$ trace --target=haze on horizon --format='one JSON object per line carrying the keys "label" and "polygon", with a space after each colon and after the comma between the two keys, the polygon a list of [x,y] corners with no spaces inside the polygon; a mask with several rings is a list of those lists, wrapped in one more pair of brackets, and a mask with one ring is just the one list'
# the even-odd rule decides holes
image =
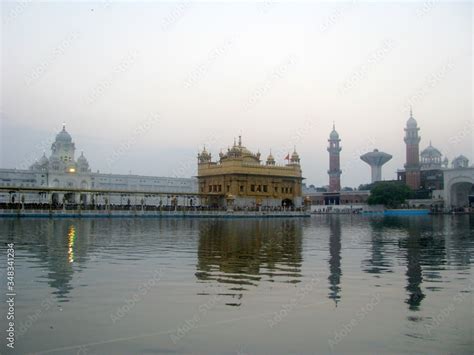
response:
{"label": "haze on horizon", "polygon": [[474,163],[472,85],[473,3],[469,1],[452,3],[437,1],[387,3],[363,2],[262,2],[258,3],[178,2],[63,2],[2,2],[0,141],[0,168],[24,168],[50,149],[50,144],[64,122],[76,145],[77,154],[83,151],[94,171],[184,177],[196,175],[196,153],[205,144],[215,157],[241,133],[244,145],[266,158],[271,148],[278,163],[296,146],[307,184],[326,185],[328,164],[327,140],[334,121],[341,138],[342,186],[356,186],[370,181],[370,169],[358,156],[376,148],[394,156],[383,168],[383,179],[394,179],[405,160],[404,129],[411,105],[420,129],[422,150],[431,143],[450,159],[463,153]]}

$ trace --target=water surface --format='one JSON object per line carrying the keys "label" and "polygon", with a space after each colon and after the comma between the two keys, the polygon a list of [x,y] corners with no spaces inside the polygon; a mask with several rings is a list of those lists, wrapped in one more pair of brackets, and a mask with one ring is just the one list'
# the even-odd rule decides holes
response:
{"label": "water surface", "polygon": [[[81,354],[208,354],[423,353],[472,353],[474,320],[473,287],[474,216],[365,217],[361,216],[316,216],[302,219],[59,219],[0,219],[1,265],[6,265],[6,243],[14,242],[16,251],[16,317],[17,339],[14,353]],[[5,268],[1,266],[2,291],[6,284]],[[7,296],[2,292],[2,307]],[[2,338],[2,353],[7,352]],[[2,332],[6,320],[2,318]]]}

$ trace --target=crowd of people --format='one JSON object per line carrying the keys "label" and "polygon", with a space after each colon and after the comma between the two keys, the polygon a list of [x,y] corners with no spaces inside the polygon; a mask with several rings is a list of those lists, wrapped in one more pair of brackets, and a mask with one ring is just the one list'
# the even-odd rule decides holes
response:
{"label": "crowd of people", "polygon": [[[89,204],[67,203],[28,203],[15,202],[11,203],[0,203],[0,209],[9,210],[92,210],[104,210],[137,211],[226,211],[230,209],[226,207],[221,207],[216,205],[212,206],[193,206],[171,205],[164,205],[128,204],[124,205],[116,204]],[[296,211],[303,211],[305,208],[285,207],[271,207],[267,206],[239,207],[232,207],[233,211],[244,211],[252,212],[256,211],[271,212]]]}

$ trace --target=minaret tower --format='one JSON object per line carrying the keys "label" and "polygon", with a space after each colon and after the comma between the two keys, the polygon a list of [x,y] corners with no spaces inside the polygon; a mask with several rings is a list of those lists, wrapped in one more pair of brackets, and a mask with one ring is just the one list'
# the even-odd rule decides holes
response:
{"label": "minaret tower", "polygon": [[340,169],[340,151],[341,151],[339,135],[335,129],[335,125],[333,123],[333,129],[328,140],[329,144],[327,149],[329,153],[329,168],[328,172],[329,178],[329,192],[336,192],[340,191],[341,187],[340,180],[340,176],[342,172]]}
{"label": "minaret tower", "polygon": [[419,150],[419,146],[420,138],[418,134],[419,129],[416,121],[413,117],[412,113],[412,109],[410,109],[410,117],[407,122],[405,130],[405,135],[404,140],[406,144],[406,162],[405,166],[406,178],[406,185],[412,189],[417,191],[420,187],[420,173]]}

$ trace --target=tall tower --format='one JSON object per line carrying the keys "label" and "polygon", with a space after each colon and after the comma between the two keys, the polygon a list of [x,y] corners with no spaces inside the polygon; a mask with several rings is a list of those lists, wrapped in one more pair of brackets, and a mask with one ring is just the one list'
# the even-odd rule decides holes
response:
{"label": "tall tower", "polygon": [[419,150],[419,146],[420,138],[418,134],[419,129],[416,121],[413,117],[411,108],[410,110],[410,117],[407,122],[405,130],[405,135],[404,140],[406,144],[406,162],[405,166],[406,178],[406,183],[410,188],[414,190],[418,190],[420,186],[420,171]]}
{"label": "tall tower", "polygon": [[340,151],[341,151],[339,135],[335,129],[335,125],[333,123],[333,129],[328,140],[329,144],[327,149],[329,153],[329,168],[328,172],[329,178],[329,192],[337,192],[341,190],[340,177],[342,172],[340,169]]}

